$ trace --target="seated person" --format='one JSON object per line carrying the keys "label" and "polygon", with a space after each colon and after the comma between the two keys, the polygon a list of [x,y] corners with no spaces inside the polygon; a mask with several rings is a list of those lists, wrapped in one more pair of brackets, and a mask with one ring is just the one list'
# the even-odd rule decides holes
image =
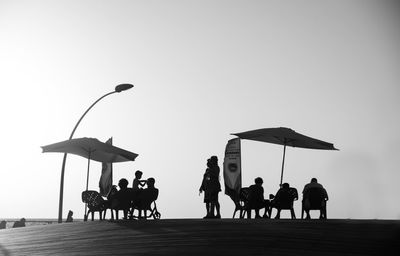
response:
{"label": "seated person", "polygon": [[[280,213],[282,209],[290,209],[291,213],[291,218],[295,220],[295,213],[293,207],[293,202],[298,199],[298,193],[296,188],[291,188],[289,184],[290,183],[283,183],[281,188],[278,191],[274,197],[271,203],[271,207],[276,208],[277,210],[277,214],[275,218],[275,219],[279,219],[280,217]],[[270,211],[270,216],[271,214],[271,209]]]}
{"label": "seated person", "polygon": [[141,218],[142,214],[142,210],[145,210],[150,209],[150,204],[158,198],[159,190],[154,186],[155,182],[155,178],[150,178],[148,179],[147,180],[147,188],[142,191],[139,196],[138,201],[136,206],[139,211],[139,218]]}
{"label": "seated person", "polygon": [[269,200],[265,200],[264,197],[264,190],[262,186],[263,182],[263,180],[260,176],[255,179],[255,184],[254,184],[249,187],[249,191],[248,204],[246,207],[247,209],[247,217],[251,219],[251,210],[254,209],[255,211],[255,218],[261,218],[259,211],[260,209],[264,208],[264,213],[263,217],[266,218],[268,217],[267,213],[268,213],[270,204]]}
{"label": "seated person", "polygon": [[310,183],[306,184],[303,190],[303,209],[305,210],[306,214],[306,219],[311,219],[309,211],[312,209],[319,209],[320,211],[320,219],[325,219],[326,217],[326,202],[329,198],[327,192],[324,187],[320,184],[318,182],[316,178],[312,178]]}
{"label": "seated person", "polygon": [[25,220],[26,222],[25,218],[21,218],[19,221],[15,221],[13,225],[13,228],[21,227],[25,227]]}
{"label": "seated person", "polygon": [[73,222],[73,216],[72,218],[73,214],[73,211],[69,210],[67,217],[66,222]]}
{"label": "seated person", "polygon": [[0,225],[0,229],[6,229],[6,224],[8,223],[4,220],[2,221],[1,221]]}
{"label": "seated person", "polygon": [[123,210],[124,214],[124,219],[127,219],[128,212],[130,208],[131,204],[131,191],[128,187],[128,181],[124,178],[119,181],[118,185],[120,188],[120,190],[116,192],[114,196],[112,198],[112,208],[116,210]]}

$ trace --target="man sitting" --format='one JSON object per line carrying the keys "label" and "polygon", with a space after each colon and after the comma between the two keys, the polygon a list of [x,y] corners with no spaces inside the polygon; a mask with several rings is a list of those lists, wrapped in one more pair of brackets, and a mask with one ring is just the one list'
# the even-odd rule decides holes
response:
{"label": "man sitting", "polygon": [[294,188],[290,187],[289,183],[283,183],[281,187],[273,198],[271,205],[270,216],[271,214],[272,207],[273,207],[277,209],[277,214],[275,218],[276,219],[280,219],[280,213],[282,209],[290,209],[291,214],[291,218],[294,219],[296,218],[293,206],[294,201],[298,199],[298,193],[296,188]]}
{"label": "man sitting", "polygon": [[303,199],[302,204],[303,202],[303,208],[306,213],[306,219],[310,219],[311,217],[309,211],[312,209],[319,209],[320,211],[320,219],[326,219],[326,202],[329,198],[327,192],[324,187],[320,184],[318,182],[316,178],[312,178],[310,183],[306,184],[303,190]]}
{"label": "man sitting", "polygon": [[267,213],[268,213],[270,204],[269,200],[265,200],[264,197],[264,190],[262,186],[263,182],[263,180],[260,176],[255,179],[255,184],[251,185],[249,188],[249,193],[248,204],[246,207],[247,213],[247,217],[251,219],[251,210],[254,209],[255,211],[255,218],[261,218],[259,211],[260,209],[264,208],[264,213],[263,217],[266,218],[268,217]]}
{"label": "man sitting", "polygon": [[124,178],[119,181],[118,185],[120,188],[120,190],[116,192],[112,199],[112,209],[116,210],[116,219],[118,219],[118,210],[123,210],[124,216],[123,220],[124,218],[126,221],[130,207],[131,205],[131,193],[132,193],[130,189],[128,189],[128,181]]}
{"label": "man sitting", "polygon": [[[139,213],[139,218],[143,217],[142,216],[142,211],[151,210],[151,203],[157,199],[158,198],[159,190],[154,186],[155,182],[155,178],[148,178],[146,184],[147,182],[147,188],[143,189],[143,190],[139,195],[139,199],[137,203],[137,206],[133,206],[138,209]],[[146,218],[146,213],[145,211],[144,217]]]}

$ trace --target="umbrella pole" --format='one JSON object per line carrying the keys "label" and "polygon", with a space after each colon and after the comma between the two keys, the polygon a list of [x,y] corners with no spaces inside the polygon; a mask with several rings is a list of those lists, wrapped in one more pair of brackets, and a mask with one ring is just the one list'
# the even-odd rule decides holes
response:
{"label": "umbrella pole", "polygon": [[[88,189],[89,173],[90,165],[90,156],[91,152],[89,152],[88,162],[87,169],[87,177],[86,188],[86,192]],[[88,217],[87,214],[87,203],[85,203],[85,209],[84,220],[86,221]]]}
{"label": "umbrella pole", "polygon": [[286,139],[285,141],[283,154],[282,167],[281,172],[280,187],[282,186],[283,178],[284,164],[285,160],[286,144]]}

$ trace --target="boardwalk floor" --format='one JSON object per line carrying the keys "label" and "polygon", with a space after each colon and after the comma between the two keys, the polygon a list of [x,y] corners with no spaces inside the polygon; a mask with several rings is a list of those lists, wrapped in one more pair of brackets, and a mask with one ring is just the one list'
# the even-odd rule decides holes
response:
{"label": "boardwalk floor", "polygon": [[0,230],[0,255],[8,256],[33,255],[187,255],[191,256],[198,255],[206,256],[213,255],[311,255],[398,255],[400,247],[400,221],[382,220],[288,220],[240,219],[205,220],[199,219],[167,219],[156,221],[127,221],[111,222],[107,221],[81,222],[46,225],[4,230]]}

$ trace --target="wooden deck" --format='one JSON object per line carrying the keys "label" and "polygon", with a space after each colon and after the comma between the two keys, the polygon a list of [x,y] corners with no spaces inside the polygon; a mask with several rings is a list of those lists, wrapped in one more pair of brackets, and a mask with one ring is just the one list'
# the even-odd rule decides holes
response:
{"label": "wooden deck", "polygon": [[205,220],[199,219],[168,219],[155,221],[125,221],[113,222],[107,221],[81,222],[46,225],[12,229],[0,230],[0,255],[8,256],[33,255],[190,255],[200,255],[204,256],[213,255],[308,255],[398,255],[400,247],[400,221],[382,220],[288,220],[240,219]]}

